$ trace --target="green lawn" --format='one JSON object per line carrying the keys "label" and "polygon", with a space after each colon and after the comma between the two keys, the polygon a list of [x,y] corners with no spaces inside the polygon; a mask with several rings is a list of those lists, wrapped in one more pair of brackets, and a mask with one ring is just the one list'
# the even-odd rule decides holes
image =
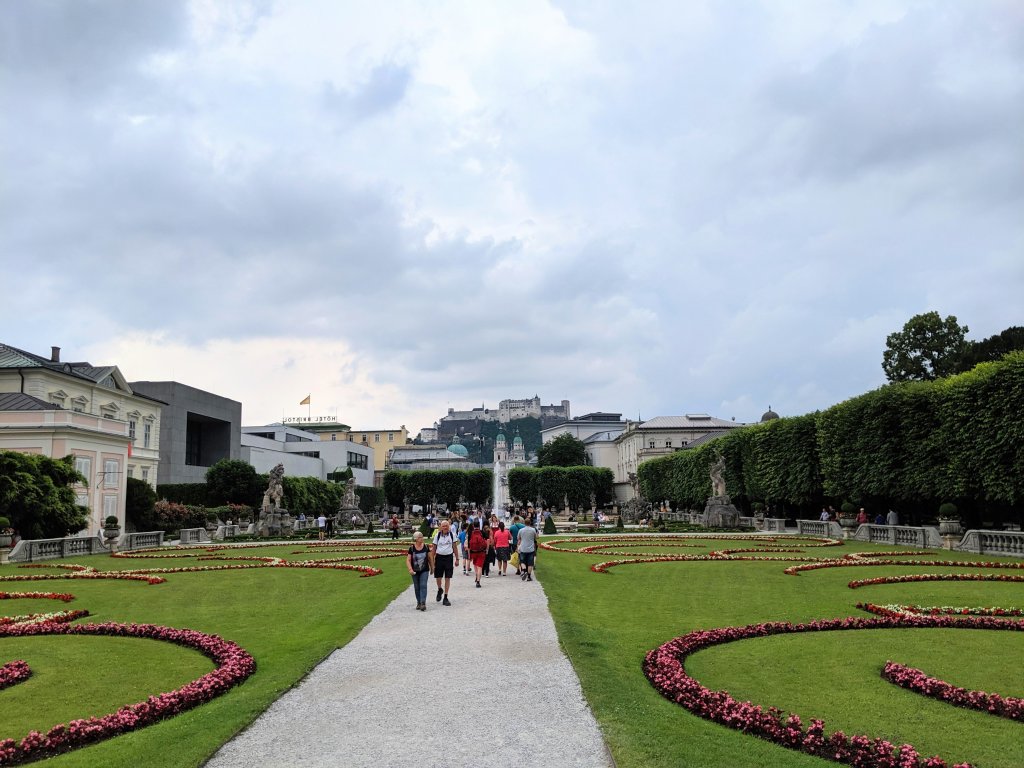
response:
{"label": "green lawn", "polygon": [[[887,566],[826,569],[789,576],[780,562],[677,562],[622,565],[605,574],[591,573],[589,566],[618,556],[550,553],[540,553],[540,571],[561,640],[580,677],[585,692],[620,768],[635,766],[825,766],[824,760],[791,751],[696,717],[658,694],[642,673],[641,663],[646,652],[690,630],[784,620],[797,622],[848,616],[869,616],[855,608],[856,602],[968,605],[1024,606],[1024,584],[963,582],[880,585],[851,590],[846,585],[850,580],[895,574],[949,572],[956,568]],[[887,658],[912,666],[960,686],[1024,697],[1024,633],[975,630],[912,629],[798,634],[745,640],[706,649],[687,660],[687,672],[709,688],[728,690],[735,698],[798,713],[806,724],[813,717],[824,718],[827,732],[840,729],[913,744],[924,754],[996,768],[1024,765],[1024,724],[952,707],[891,685],[878,676]],[[808,555],[827,556],[895,549],[858,544],[839,548],[806,550]],[[1000,559],[944,553],[934,559]],[[664,549],[665,554],[696,554],[703,550]],[[709,542],[703,551],[724,546],[721,542]]]}
{"label": "green lawn", "polygon": [[[346,644],[409,583],[408,575],[397,559],[377,559],[357,564],[383,567],[384,574],[367,578],[350,571],[275,568],[166,575],[167,583],[150,585],[141,582],[68,580],[15,583],[0,581],[0,591],[49,591],[73,593],[77,599],[69,604],[33,599],[0,601],[0,616],[87,608],[92,615],[83,620],[151,623],[218,634],[241,645],[255,657],[258,669],[246,682],[213,701],[155,725],[57,757],[47,764],[57,766],[183,767],[199,765],[335,649]],[[3,638],[0,663],[23,658],[33,669],[33,677],[0,693],[0,738],[19,738],[34,728],[44,732],[52,725],[75,718],[103,714],[156,693],[176,688],[214,668],[212,662],[197,652],[158,641],[125,638],[51,637]],[[97,556],[70,561],[104,570],[205,565],[193,559],[143,560]],[[244,550],[241,554],[308,558],[289,554],[299,546]],[[0,575],[60,572],[55,569],[27,570],[10,565],[0,568]]]}

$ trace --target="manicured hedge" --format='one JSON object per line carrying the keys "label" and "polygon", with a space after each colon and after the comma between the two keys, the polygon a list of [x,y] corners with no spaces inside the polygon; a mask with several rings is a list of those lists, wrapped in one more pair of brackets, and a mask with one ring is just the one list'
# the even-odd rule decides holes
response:
{"label": "manicured hedge", "polygon": [[602,505],[611,501],[613,496],[613,474],[609,468],[588,466],[568,467],[549,466],[540,468],[518,467],[508,470],[509,497],[514,501],[524,504],[538,500],[550,506],[561,507],[567,497],[571,506],[577,509],[590,508],[590,495],[595,494],[597,504]]}
{"label": "manicured hedge", "polygon": [[653,500],[668,499],[684,507],[701,508],[710,492],[709,468],[720,452],[726,460],[727,491],[742,504],[757,501],[788,507],[793,514],[813,512],[820,504],[852,500],[880,511],[891,505],[920,517],[934,516],[940,502],[954,499],[976,519],[999,517],[993,510],[1019,508],[1024,504],[1024,353],[1017,352],[996,363],[984,363],[969,372],[937,381],[890,384],[814,414],[777,420],[738,429],[694,449],[680,452],[639,465],[642,494]]}
{"label": "manicured hedge", "polygon": [[163,484],[157,485],[157,498],[180,504],[197,505],[205,505],[207,501],[207,484],[203,483]]}
{"label": "manicured hedge", "polygon": [[394,470],[387,472],[384,478],[384,489],[388,503],[394,506],[400,506],[407,497],[415,505],[427,506],[435,501],[446,504],[450,508],[454,508],[460,500],[482,505],[487,503],[492,494],[493,470],[479,468],[471,470],[452,469],[448,470],[416,470],[402,471]]}

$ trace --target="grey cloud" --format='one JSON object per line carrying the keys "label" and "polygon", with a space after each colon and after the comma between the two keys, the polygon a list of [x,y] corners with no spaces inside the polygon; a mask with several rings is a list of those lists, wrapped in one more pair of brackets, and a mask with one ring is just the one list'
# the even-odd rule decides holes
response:
{"label": "grey cloud", "polygon": [[328,110],[347,120],[356,121],[369,118],[389,110],[402,101],[411,80],[411,73],[409,67],[388,63],[382,63],[371,70],[366,80],[351,89],[342,89],[335,87],[333,83],[325,83],[322,92],[323,103]]}

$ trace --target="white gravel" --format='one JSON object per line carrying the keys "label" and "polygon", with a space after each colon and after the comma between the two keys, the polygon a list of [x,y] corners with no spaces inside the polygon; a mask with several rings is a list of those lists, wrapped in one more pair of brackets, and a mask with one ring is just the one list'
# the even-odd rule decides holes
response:
{"label": "white gravel", "polygon": [[431,577],[426,612],[416,611],[412,586],[370,622],[352,642],[332,654],[299,685],[280,698],[244,732],[223,747],[207,764],[210,768],[250,768],[254,766],[372,766],[376,768],[422,768],[500,766],[551,768],[608,768],[615,766],[580,688],[579,680],[560,646],[539,580],[523,583],[516,575],[483,577],[480,590],[457,567],[450,592],[451,608],[435,602],[436,586]]}

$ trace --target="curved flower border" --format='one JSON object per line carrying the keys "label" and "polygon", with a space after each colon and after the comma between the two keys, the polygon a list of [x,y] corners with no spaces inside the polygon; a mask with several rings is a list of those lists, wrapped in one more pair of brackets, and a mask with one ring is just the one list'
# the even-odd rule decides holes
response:
{"label": "curved flower border", "polygon": [[175,690],[151,696],[147,700],[125,706],[107,715],[76,720],[54,726],[45,735],[33,730],[20,740],[6,739],[0,742],[0,765],[13,765],[50,756],[144,727],[164,718],[186,711],[221,695],[242,682],[255,671],[256,663],[252,656],[238,645],[217,636],[191,630],[152,625],[108,623],[75,625],[49,622],[41,624],[20,624],[0,627],[0,638],[48,635],[91,635],[146,638],[175,644],[194,649],[212,660],[218,668]]}
{"label": "curved flower border", "polygon": [[847,584],[850,589],[855,589],[868,586],[887,584],[899,584],[921,582],[944,581],[982,581],[1005,582],[1024,582],[1024,576],[1008,574],[916,574],[878,577],[852,581]]}
{"label": "curved flower border", "polygon": [[960,707],[977,710],[1016,721],[1024,721],[1024,698],[1009,697],[958,687],[940,679],[929,676],[921,670],[903,665],[892,661],[886,661],[880,676],[887,681],[910,691]]}
{"label": "curved flower border", "polygon": [[0,690],[10,687],[27,679],[31,676],[31,670],[28,664],[22,660],[15,660],[0,666]]}
{"label": "curved flower border", "polygon": [[[777,622],[696,631],[674,639],[649,652],[643,662],[643,672],[659,693],[698,716],[791,749],[860,768],[944,768],[948,764],[939,757],[923,758],[911,744],[897,746],[887,741],[863,735],[846,736],[841,730],[826,736],[824,721],[814,718],[806,729],[799,716],[794,713],[785,718],[780,710],[735,700],[725,691],[713,691],[686,674],[684,663],[687,657],[709,647],[744,639],[790,633],[869,629],[922,628],[987,629],[1024,631],[1024,622],[988,617],[887,616],[880,618],[850,618],[816,621],[800,624]],[[957,768],[968,768],[969,764],[960,764]]]}

